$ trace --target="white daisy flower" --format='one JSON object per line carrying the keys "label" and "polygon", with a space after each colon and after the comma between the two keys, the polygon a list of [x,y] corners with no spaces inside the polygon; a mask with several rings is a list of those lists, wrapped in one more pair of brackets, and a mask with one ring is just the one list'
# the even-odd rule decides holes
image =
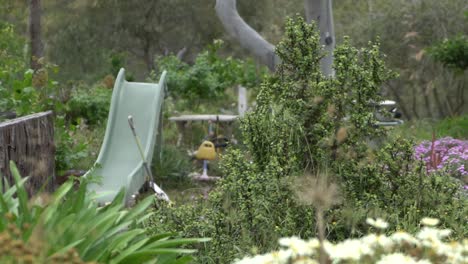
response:
{"label": "white daisy flower", "polygon": [[421,220],[421,224],[422,224],[426,226],[435,226],[439,224],[439,219],[426,217]]}
{"label": "white daisy flower", "polygon": [[384,220],[380,218],[376,218],[375,220],[371,218],[367,218],[365,222],[372,226],[379,229],[386,229],[388,227],[388,223],[384,221]]}

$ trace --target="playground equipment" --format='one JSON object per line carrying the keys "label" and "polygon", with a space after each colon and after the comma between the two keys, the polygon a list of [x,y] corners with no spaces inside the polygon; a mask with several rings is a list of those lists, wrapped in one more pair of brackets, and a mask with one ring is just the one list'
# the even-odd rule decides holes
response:
{"label": "playground equipment", "polygon": [[169,117],[170,121],[176,122],[179,133],[177,144],[179,146],[182,144],[185,131],[190,124],[195,121],[208,122],[208,134],[198,149],[194,154],[194,157],[203,161],[203,170],[202,174],[197,174],[193,177],[195,180],[210,181],[219,179],[219,177],[213,176],[208,176],[208,161],[216,159],[217,153],[217,149],[224,147],[226,147],[229,141],[226,137],[220,137],[214,130],[213,125],[219,126],[220,122],[226,124],[227,130],[230,130],[232,123],[239,117],[236,115],[184,115],[176,117]]}
{"label": "playground equipment", "polygon": [[386,100],[379,103],[375,112],[375,116],[378,121],[377,124],[379,126],[393,126],[400,125],[404,123],[401,119],[401,115],[398,111],[396,107],[396,102],[391,100]]}
{"label": "playground equipment", "polygon": [[[125,203],[129,202],[133,194],[137,193],[145,181],[145,161],[151,161],[153,156],[154,148],[162,144],[162,107],[166,86],[166,72],[162,73],[159,84],[131,82],[125,81],[125,70],[121,69],[115,81],[105,135],[95,166],[84,176],[92,175],[102,177],[102,184],[90,184],[88,189],[98,194],[98,202],[103,203],[110,202],[122,188],[126,189]],[[138,126],[138,139],[142,154],[136,144],[133,130],[129,128],[129,116]],[[154,190],[161,189],[151,180],[150,187]]]}

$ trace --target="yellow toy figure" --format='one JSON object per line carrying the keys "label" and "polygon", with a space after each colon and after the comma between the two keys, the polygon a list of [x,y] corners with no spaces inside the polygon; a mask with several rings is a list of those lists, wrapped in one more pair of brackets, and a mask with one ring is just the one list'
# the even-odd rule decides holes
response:
{"label": "yellow toy figure", "polygon": [[203,160],[212,160],[216,159],[216,150],[214,144],[210,141],[204,141],[199,147],[196,153],[195,154],[196,159]]}
{"label": "yellow toy figure", "polygon": [[198,150],[195,154],[195,158],[200,159],[198,160],[203,160],[203,173],[197,178],[200,180],[212,180],[216,178],[216,179],[219,177],[211,177],[207,175],[208,165],[208,160],[214,160],[216,157],[216,152],[215,147],[213,143],[209,141],[204,141],[200,146]]}

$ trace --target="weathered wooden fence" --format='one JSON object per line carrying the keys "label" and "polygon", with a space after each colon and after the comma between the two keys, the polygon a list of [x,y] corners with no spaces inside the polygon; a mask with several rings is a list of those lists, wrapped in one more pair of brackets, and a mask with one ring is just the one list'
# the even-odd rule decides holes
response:
{"label": "weathered wooden fence", "polygon": [[55,183],[55,156],[54,133],[53,116],[51,111],[33,114],[0,123],[0,179],[8,181],[10,185],[14,183],[10,170],[9,162],[11,160],[15,162],[22,176],[28,176],[31,178],[26,182],[26,187],[30,195],[35,193],[42,188],[50,192],[54,187]]}

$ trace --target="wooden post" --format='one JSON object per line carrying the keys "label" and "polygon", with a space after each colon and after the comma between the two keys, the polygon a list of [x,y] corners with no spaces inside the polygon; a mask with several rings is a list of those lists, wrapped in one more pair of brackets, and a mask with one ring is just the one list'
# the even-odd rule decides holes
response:
{"label": "wooden post", "polygon": [[52,191],[55,184],[55,156],[54,133],[53,116],[51,111],[38,113],[0,123],[0,180],[4,180],[8,181],[10,185],[14,184],[9,165],[10,160],[15,162],[23,178],[29,175],[30,179],[26,183],[26,188],[29,194],[32,195],[42,188],[48,191]]}
{"label": "wooden post", "polygon": [[239,116],[243,117],[244,116],[246,111],[247,111],[247,92],[246,88],[242,87],[243,86],[238,86],[238,112]]}

